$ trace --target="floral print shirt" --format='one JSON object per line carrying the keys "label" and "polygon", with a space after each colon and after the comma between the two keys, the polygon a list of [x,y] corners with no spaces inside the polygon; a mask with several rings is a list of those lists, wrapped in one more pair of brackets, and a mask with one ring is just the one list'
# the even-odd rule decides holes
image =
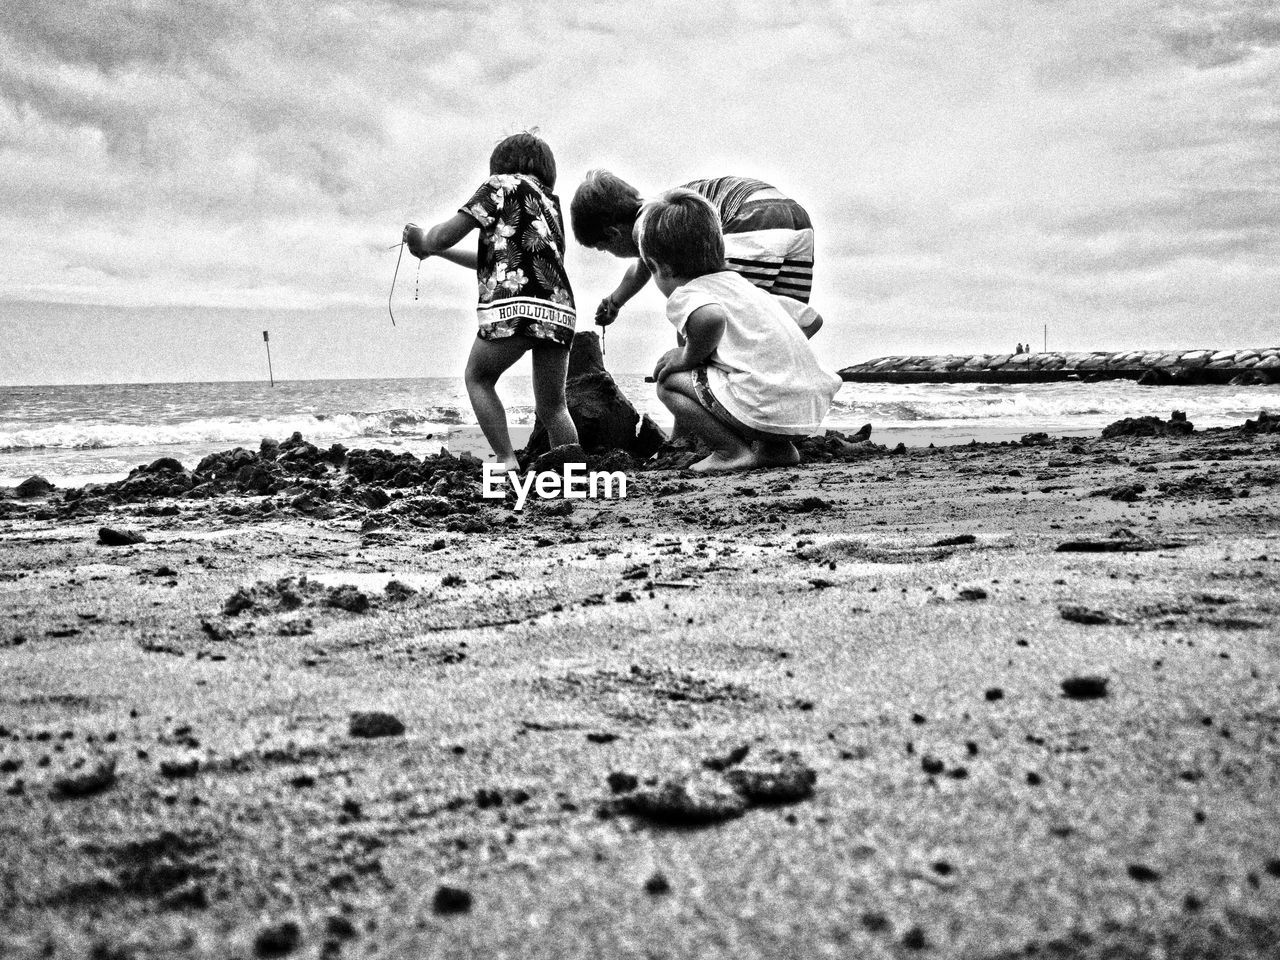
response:
{"label": "floral print shirt", "polygon": [[460,210],[480,224],[477,277],[479,297],[478,312],[481,339],[495,339],[519,333],[568,344],[572,339],[576,315],[572,291],[564,267],[565,235],[558,197],[546,190],[537,178],[524,174],[500,174],[489,177]]}

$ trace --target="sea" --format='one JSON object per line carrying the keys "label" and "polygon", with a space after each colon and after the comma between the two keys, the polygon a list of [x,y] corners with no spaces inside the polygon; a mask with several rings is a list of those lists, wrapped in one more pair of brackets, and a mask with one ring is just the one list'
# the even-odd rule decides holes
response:
{"label": "sea", "polygon": [[[193,468],[204,455],[238,446],[256,450],[262,438],[284,439],[296,432],[321,447],[340,442],[349,448],[383,448],[423,456],[443,449],[492,456],[475,423],[461,378],[417,378],[250,382],[117,384],[110,385],[0,386],[0,486],[12,486],[35,474],[63,487],[121,479],[134,467],[170,456]],[[1018,439],[1031,431],[1060,436],[1095,436],[1108,424],[1123,417],[1153,415],[1167,419],[1172,411],[1181,409],[1198,428],[1237,425],[1262,411],[1280,410],[1280,386],[1144,387],[1130,381],[1021,385],[945,384],[843,384],[824,426],[849,433],[870,422],[875,443],[921,446]],[[516,444],[522,443],[534,419],[531,378],[512,376],[499,383]],[[672,418],[640,375],[615,375],[618,385],[638,409],[669,430]]]}

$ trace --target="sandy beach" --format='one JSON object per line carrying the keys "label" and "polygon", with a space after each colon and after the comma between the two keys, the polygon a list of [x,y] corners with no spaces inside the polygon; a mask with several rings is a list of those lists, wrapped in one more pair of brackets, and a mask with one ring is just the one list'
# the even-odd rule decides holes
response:
{"label": "sandy beach", "polygon": [[318,450],[283,485],[263,470],[259,491],[161,493],[169,467],[107,492],[0,499],[0,955],[18,957],[905,957],[1276,957],[1280,935],[1280,541],[1280,434],[1236,429],[1150,437],[1028,438],[1026,442],[872,452],[851,460],[709,478],[672,470],[634,471],[626,500],[549,501],[516,510],[477,498],[474,462],[387,477],[387,465],[327,466]]}

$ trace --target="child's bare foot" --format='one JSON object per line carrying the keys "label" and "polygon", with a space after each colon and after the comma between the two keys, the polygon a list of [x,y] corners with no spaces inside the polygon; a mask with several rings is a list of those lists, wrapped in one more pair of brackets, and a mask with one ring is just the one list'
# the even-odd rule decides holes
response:
{"label": "child's bare foot", "polygon": [[744,471],[759,465],[755,453],[749,448],[743,446],[739,452],[727,454],[717,451],[687,468],[692,472],[698,473],[729,472]]}
{"label": "child's bare foot", "polygon": [[518,460],[513,454],[511,458],[503,460],[503,471],[504,475],[508,474],[513,471],[517,473],[517,474],[521,472],[521,466]]}
{"label": "child's bare foot", "polygon": [[797,449],[793,443],[786,441],[778,442],[755,442],[752,447],[752,452],[756,460],[756,465],[762,467],[770,467],[793,466],[799,463],[800,457]]}

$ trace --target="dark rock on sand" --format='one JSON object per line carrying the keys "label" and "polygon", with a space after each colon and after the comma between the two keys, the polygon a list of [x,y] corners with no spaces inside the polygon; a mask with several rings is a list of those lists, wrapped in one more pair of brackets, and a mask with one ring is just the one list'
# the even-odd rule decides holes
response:
{"label": "dark rock on sand", "polygon": [[239,588],[225,601],[222,612],[226,616],[235,616],[254,607],[256,603],[249,591],[244,588]]}
{"label": "dark rock on sand", "polygon": [[55,795],[68,798],[75,798],[88,796],[102,792],[114,785],[116,778],[116,759],[111,756],[85,762],[82,766],[73,768],[55,777],[52,782],[52,790]]}
{"label": "dark rock on sand", "polygon": [[391,502],[391,498],[382,488],[375,486],[367,486],[362,489],[358,495],[361,502],[370,509],[380,509],[386,506]]}
{"label": "dark rock on sand", "polygon": [[56,487],[45,478],[38,475],[33,475],[19,484],[14,490],[18,498],[27,499],[45,497],[54,492]]}
{"label": "dark rock on sand", "polygon": [[195,777],[200,767],[200,759],[193,757],[165,760],[160,763],[159,770],[161,776],[170,779],[185,779]]}
{"label": "dark rock on sand", "polygon": [[107,527],[103,527],[99,529],[98,543],[105,546],[127,546],[145,542],[147,537],[136,531],[123,530]]}
{"label": "dark rock on sand", "polygon": [[1175,542],[1157,542],[1130,536],[1123,538],[1119,537],[1097,540],[1075,540],[1062,542],[1055,548],[1055,552],[1076,552],[1089,553],[1112,552],[1138,552],[1180,548],[1186,544]]}
{"label": "dark rock on sand", "polygon": [[1102,438],[1107,439],[1122,437],[1131,437],[1178,436],[1193,433],[1194,426],[1180,412],[1174,411],[1169,421],[1163,421],[1153,416],[1144,416],[1136,418],[1124,418],[1105,427],[1102,432]]}
{"label": "dark rock on sand", "polygon": [[702,766],[707,769],[715,771],[723,771],[740,763],[745,759],[751,749],[747,743],[734,748],[723,755],[707,757],[702,760]]}
{"label": "dark rock on sand", "polygon": [[1105,698],[1108,694],[1107,688],[1109,682],[1108,678],[1094,675],[1081,675],[1071,677],[1061,682],[1061,686],[1064,696],[1071,699],[1079,699],[1084,700]]}
{"label": "dark rock on sand", "polygon": [[774,770],[735,768],[725,772],[724,779],[746,799],[755,804],[783,804],[799,802],[812,796],[817,778],[816,770],[800,764],[793,764]]}
{"label": "dark rock on sand", "polygon": [[1087,625],[1121,625],[1128,622],[1104,611],[1093,609],[1077,604],[1059,604],[1059,615],[1066,621]]}
{"label": "dark rock on sand", "polygon": [[159,901],[159,906],[165,910],[203,910],[209,907],[209,898],[204,885],[194,880],[190,880],[164,894]]}
{"label": "dark rock on sand", "polygon": [[442,885],[436,889],[432,899],[433,910],[439,914],[449,914],[469,912],[473,903],[472,895],[468,890]]}
{"label": "dark rock on sand", "polygon": [[923,929],[918,925],[912,927],[905,932],[902,938],[902,946],[907,949],[914,950],[923,950],[928,948],[929,944],[927,937]]}
{"label": "dark rock on sand", "polygon": [[796,442],[801,463],[830,462],[852,462],[885,455],[887,451],[885,446],[870,443],[870,425],[865,425],[856,435],[848,436],[833,430],[827,430],[824,434],[806,437]]}
{"label": "dark rock on sand", "polygon": [[349,723],[349,734],[354,737],[365,738],[375,738],[401,735],[405,733],[406,728],[403,722],[393,714],[376,711],[356,712],[351,715]]}
{"label": "dark rock on sand", "polygon": [[639,785],[638,777],[630,773],[621,771],[613,771],[607,775],[606,782],[613,793],[628,793],[636,789]]}
{"label": "dark rock on sand", "polygon": [[1140,483],[1130,483],[1117,485],[1099,492],[1099,495],[1107,495],[1112,501],[1123,502],[1133,502],[1138,500],[1141,494],[1146,491],[1145,485]]}
{"label": "dark rock on sand", "polygon": [[327,936],[339,940],[347,940],[354,939],[357,935],[356,927],[350,919],[344,915],[335,913],[328,916],[325,922],[325,931]]}
{"label": "dark rock on sand", "polygon": [[416,595],[418,591],[404,583],[398,580],[389,580],[384,589],[384,593],[387,598],[394,602],[403,602]]}
{"label": "dark rock on sand", "polygon": [[285,921],[263,927],[254,938],[254,955],[260,957],[280,957],[291,953],[301,945],[302,937],[300,926],[295,921]]}
{"label": "dark rock on sand", "polygon": [[748,804],[744,795],[721,778],[707,775],[697,775],[684,780],[668,780],[655,787],[637,790],[623,799],[621,809],[657,823],[675,826],[693,826],[706,825],[738,817],[746,811]]}
{"label": "dark rock on sand", "polygon": [[1246,420],[1240,429],[1245,433],[1273,433],[1280,432],[1280,416],[1271,415],[1265,411],[1260,411],[1257,420]]}
{"label": "dark rock on sand", "polygon": [[352,585],[344,584],[330,589],[327,593],[324,602],[326,606],[344,610],[354,613],[364,613],[369,609],[370,601],[368,596]]}
{"label": "dark rock on sand", "polygon": [[157,473],[180,473],[185,472],[185,468],[177,459],[170,457],[161,457],[141,469],[142,473],[152,474]]}
{"label": "dark rock on sand", "polygon": [[656,896],[668,894],[671,890],[670,883],[664,874],[659,871],[656,871],[645,880],[644,889],[649,895]]}

